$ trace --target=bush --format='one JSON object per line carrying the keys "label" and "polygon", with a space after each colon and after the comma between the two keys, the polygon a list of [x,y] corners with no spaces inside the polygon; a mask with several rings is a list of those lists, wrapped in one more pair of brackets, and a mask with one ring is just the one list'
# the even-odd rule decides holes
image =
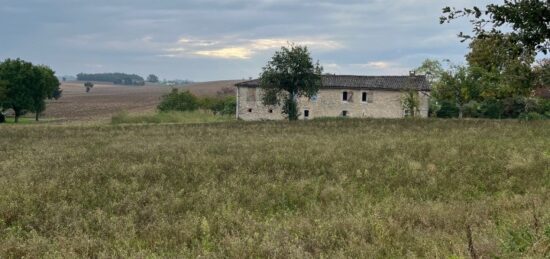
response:
{"label": "bush", "polygon": [[199,109],[199,103],[196,97],[188,91],[179,92],[175,87],[170,93],[162,97],[162,102],[157,106],[158,110],[162,112],[171,111],[193,111]]}
{"label": "bush", "polygon": [[446,101],[444,100],[440,102],[440,107],[438,111],[436,113],[438,118],[457,118],[459,113],[459,111],[455,104],[449,101]]}
{"label": "bush", "polygon": [[477,118],[481,117],[483,116],[480,111],[481,104],[475,101],[471,101],[464,105],[464,117]]}
{"label": "bush", "polygon": [[540,99],[538,100],[537,101],[534,110],[539,113],[542,114],[550,114],[550,99]]}
{"label": "bush", "polygon": [[215,115],[231,115],[235,114],[236,106],[236,99],[234,96],[230,96],[214,98],[210,97],[200,98],[195,96],[188,91],[180,92],[176,89],[173,89],[171,93],[163,97],[161,104],[159,104],[158,109],[163,112],[170,111],[193,111],[200,108],[201,109],[211,111]]}
{"label": "bush", "polygon": [[482,115],[482,117],[487,118],[495,119],[499,119],[503,117],[503,105],[501,101],[496,99],[492,99],[486,101],[482,103],[480,107],[480,111]]}
{"label": "bush", "polygon": [[224,103],[223,109],[221,112],[222,115],[234,115],[236,112],[237,105],[235,96],[230,96],[225,98]]}

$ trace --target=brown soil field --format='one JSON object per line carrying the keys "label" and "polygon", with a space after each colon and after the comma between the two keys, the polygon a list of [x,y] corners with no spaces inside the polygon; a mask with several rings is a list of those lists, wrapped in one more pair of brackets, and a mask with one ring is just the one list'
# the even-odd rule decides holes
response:
{"label": "brown soil field", "polygon": [[[97,83],[90,92],[86,93],[82,82],[67,82],[60,85],[64,95],[58,100],[48,101],[47,108],[43,115],[46,118],[64,121],[80,121],[108,119],[113,115],[122,111],[133,113],[153,112],[160,101],[161,97],[172,89],[172,87],[148,85],[146,86],[127,86],[104,84]],[[181,89],[188,90],[198,96],[216,96],[218,92],[224,88],[232,88],[235,83],[240,82],[239,80],[225,80],[191,84],[177,88]]]}

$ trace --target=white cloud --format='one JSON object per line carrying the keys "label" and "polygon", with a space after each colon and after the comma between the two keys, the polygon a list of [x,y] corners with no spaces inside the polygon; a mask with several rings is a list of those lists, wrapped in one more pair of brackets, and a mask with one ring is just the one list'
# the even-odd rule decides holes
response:
{"label": "white cloud", "polygon": [[229,59],[249,59],[253,53],[250,49],[245,48],[241,47],[228,47],[230,48],[226,48],[211,50],[206,50],[198,51],[194,52],[194,54],[202,56]]}
{"label": "white cloud", "polygon": [[174,47],[166,48],[162,50],[168,54],[158,55],[164,57],[187,57],[191,55],[208,56],[206,57],[229,59],[250,59],[255,55],[267,51],[271,51],[293,43],[300,45],[304,45],[316,50],[325,51],[335,50],[343,47],[343,45],[336,41],[320,38],[301,39],[283,38],[269,38],[251,39],[229,38],[213,40],[182,37],[177,42]]}
{"label": "white cloud", "polygon": [[361,64],[358,66],[365,67],[366,67],[378,69],[386,69],[390,67],[392,65],[388,62],[380,61],[376,61],[374,62],[370,62],[366,64]]}

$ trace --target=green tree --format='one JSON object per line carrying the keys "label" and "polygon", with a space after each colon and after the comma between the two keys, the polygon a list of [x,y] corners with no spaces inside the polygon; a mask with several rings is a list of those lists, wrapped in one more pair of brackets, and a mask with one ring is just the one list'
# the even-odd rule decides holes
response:
{"label": "green tree", "polygon": [[474,100],[479,97],[479,92],[477,80],[467,66],[452,66],[450,70],[446,71],[442,74],[440,83],[435,90],[435,95],[438,100],[446,100],[455,104],[458,109],[458,114],[459,118],[463,118],[464,110],[465,105],[472,100]]}
{"label": "green tree", "polygon": [[169,111],[193,111],[199,109],[199,103],[197,99],[191,92],[187,91],[180,92],[175,87],[170,93],[162,97],[161,103],[157,106],[158,110],[162,112]]}
{"label": "green tree", "polygon": [[5,81],[0,81],[0,107],[1,109],[1,104],[6,100],[7,96],[7,82]]}
{"label": "green tree", "polygon": [[86,90],[86,93],[90,92],[90,91],[94,86],[94,84],[93,83],[88,81],[89,82],[84,83],[84,86]]}
{"label": "green tree", "polygon": [[445,71],[440,61],[433,59],[427,59],[423,61],[423,63],[419,67],[414,70],[416,74],[421,75],[425,75],[427,79],[432,85],[438,83],[442,75]]}
{"label": "green tree", "polygon": [[483,9],[478,7],[459,9],[449,7],[445,7],[440,22],[445,23],[461,17],[470,17],[473,28],[473,36],[462,33],[458,35],[465,40],[473,38],[482,38],[487,35],[502,34],[501,28],[511,28],[510,39],[515,42],[522,44],[525,50],[538,50],[546,55],[550,49],[550,18],[550,1],[544,0],[506,0],[501,4],[489,4]]}
{"label": "green tree", "polygon": [[5,101],[2,104],[5,109],[13,109],[15,116],[15,122],[18,122],[19,118],[26,110],[30,108],[33,102],[32,95],[33,84],[36,83],[32,64],[19,59],[11,60],[13,59],[8,59],[1,63],[0,64],[0,80],[7,82],[6,88],[7,88]]}
{"label": "green tree", "polygon": [[494,34],[481,38],[476,38],[470,44],[470,53],[465,56],[473,73],[476,74],[481,86],[481,96],[485,98],[495,98],[499,99],[516,96],[527,96],[532,91],[535,84],[531,66],[534,62],[535,58],[535,51],[524,50],[522,46],[512,40],[510,35],[504,34]]}
{"label": "green tree", "polygon": [[30,93],[32,101],[29,107],[30,111],[35,113],[35,120],[38,121],[41,113],[45,110],[46,106],[45,100],[54,98],[54,94],[59,91],[59,87],[60,83],[53,70],[46,66],[33,66],[33,83],[30,85],[31,89]]}
{"label": "green tree", "polygon": [[403,108],[408,116],[414,118],[418,116],[420,112],[420,99],[418,93],[419,92],[412,89],[411,89],[404,91],[404,92],[402,96],[402,104]]}
{"label": "green tree", "polygon": [[150,74],[147,78],[147,82],[153,83],[157,83],[159,82],[159,78],[155,75],[154,74]]}
{"label": "green tree", "polygon": [[292,44],[288,47],[283,47],[278,51],[274,55],[264,68],[260,76],[260,87],[263,91],[262,101],[264,105],[279,105],[283,102],[283,114],[290,120],[298,120],[298,115],[297,98],[304,96],[311,98],[317,94],[322,84],[321,76],[323,68],[317,63],[313,62],[307,47]]}
{"label": "green tree", "polygon": [[3,110],[2,105],[5,101],[7,97],[7,82],[5,81],[0,81],[0,123],[4,123],[5,121],[5,117],[3,113],[2,114]]}

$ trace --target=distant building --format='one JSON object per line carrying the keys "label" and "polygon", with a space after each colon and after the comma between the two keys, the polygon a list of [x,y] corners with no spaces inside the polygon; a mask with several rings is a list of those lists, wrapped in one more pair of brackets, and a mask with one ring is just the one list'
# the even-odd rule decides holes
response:
{"label": "distant building", "polygon": [[[317,96],[310,99],[305,97],[299,98],[298,103],[300,119],[309,119],[323,117],[339,117],[384,118],[403,118],[408,114],[403,108],[402,102],[403,92],[411,89],[418,92],[420,103],[420,117],[428,117],[430,86],[425,76],[361,76],[339,75],[322,75],[322,87]],[[260,81],[256,79],[236,84],[237,90],[237,117],[244,120],[279,120],[284,119],[280,106],[266,106],[262,104],[262,91],[259,87]]]}

